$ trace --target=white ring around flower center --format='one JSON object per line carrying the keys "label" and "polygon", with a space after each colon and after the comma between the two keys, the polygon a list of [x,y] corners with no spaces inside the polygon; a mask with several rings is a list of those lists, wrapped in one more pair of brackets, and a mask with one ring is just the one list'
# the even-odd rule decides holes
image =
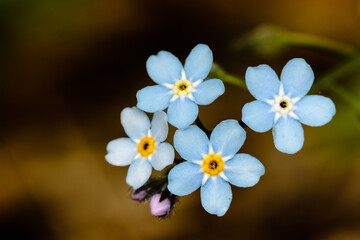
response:
{"label": "white ring around flower center", "polygon": [[266,100],[267,103],[272,106],[271,111],[271,112],[275,112],[275,117],[274,121],[276,122],[280,117],[284,117],[285,119],[288,115],[291,117],[298,120],[298,116],[293,112],[296,108],[295,103],[301,99],[299,98],[291,98],[290,95],[285,95],[284,90],[282,84],[280,84],[280,87],[278,95],[275,95],[273,100]]}
{"label": "white ring around flower center", "polygon": [[288,96],[275,96],[273,105],[272,106],[275,112],[277,112],[282,115],[285,115],[294,110],[294,104],[292,99]]}

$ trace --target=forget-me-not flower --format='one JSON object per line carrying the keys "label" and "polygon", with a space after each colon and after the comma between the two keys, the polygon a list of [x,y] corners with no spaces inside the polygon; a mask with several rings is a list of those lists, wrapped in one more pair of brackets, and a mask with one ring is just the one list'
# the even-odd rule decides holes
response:
{"label": "forget-me-not flower", "polygon": [[183,66],[179,59],[169,52],[165,51],[161,51],[156,55],[150,56],[146,64],[148,73],[152,80],[159,85],[145,87],[137,92],[137,107],[144,111],[151,113],[168,108],[167,113],[169,123],[180,129],[188,126],[195,121],[198,115],[198,105],[207,105],[211,103],[217,98],[224,93],[225,89],[221,80],[217,79],[204,80],[207,76],[212,66],[213,60],[212,52],[208,46],[203,44],[199,44],[192,49]]}
{"label": "forget-me-not flower", "polygon": [[110,164],[117,166],[125,166],[130,165],[127,175],[126,182],[135,189],[141,187],[149,178],[152,171],[152,167],[157,170],[161,170],[174,162],[174,148],[168,143],[163,143],[167,137],[168,133],[167,115],[162,111],[155,112],[151,124],[149,119],[145,113],[134,106],[133,108],[125,108],[121,113],[121,122],[125,131],[129,138],[120,138],[110,141],[107,146],[108,153],[105,157]]}
{"label": "forget-me-not flower", "polygon": [[289,61],[283,69],[280,78],[280,82],[276,73],[267,65],[260,65],[257,67],[248,67],[246,74],[246,83],[250,93],[258,100],[245,104],[242,110],[242,121],[246,123],[250,128],[257,132],[265,132],[273,128],[273,134],[275,146],[279,151],[290,154],[296,153],[302,148],[304,141],[304,132],[301,123],[311,126],[321,126],[329,122],[336,112],[334,103],[329,98],[318,95],[311,95],[305,96],[311,88],[314,78],[314,74],[310,66],[306,63],[304,59],[296,58]]}
{"label": "forget-me-not flower", "polygon": [[180,156],[187,161],[175,166],[170,172],[168,178],[168,188],[171,193],[180,196],[188,195],[201,186],[201,201],[204,208],[207,212],[220,216],[223,216],[229,208],[232,198],[232,191],[229,183],[239,187],[250,187],[256,184],[265,171],[264,166],[255,158],[247,154],[236,154],[245,141],[246,133],[236,120],[225,120],[216,126],[210,137],[210,142],[207,136],[199,127],[192,125],[185,129],[176,131],[174,138],[174,146]]}

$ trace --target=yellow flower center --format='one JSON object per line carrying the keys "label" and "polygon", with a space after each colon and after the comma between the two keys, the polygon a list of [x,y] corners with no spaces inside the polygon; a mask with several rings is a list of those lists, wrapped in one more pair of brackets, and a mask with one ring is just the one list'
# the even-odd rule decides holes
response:
{"label": "yellow flower center", "polygon": [[204,159],[202,164],[203,170],[205,173],[211,176],[215,176],[222,172],[222,171],[224,168],[224,164],[223,160],[219,155],[213,154],[208,154]]}
{"label": "yellow flower center", "polygon": [[192,92],[193,88],[191,81],[187,80],[178,80],[174,85],[174,86],[173,90],[176,95],[181,96],[185,96]]}
{"label": "yellow flower center", "polygon": [[138,150],[141,156],[146,157],[150,155],[154,152],[155,148],[155,140],[151,137],[145,137],[141,139],[138,145]]}

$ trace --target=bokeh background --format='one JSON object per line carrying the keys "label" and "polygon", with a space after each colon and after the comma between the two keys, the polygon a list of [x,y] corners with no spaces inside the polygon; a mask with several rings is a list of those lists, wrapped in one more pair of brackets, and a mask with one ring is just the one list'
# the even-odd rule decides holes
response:
{"label": "bokeh background", "polygon": [[[246,189],[233,188],[233,200],[227,213],[222,219],[209,214],[201,207],[199,191],[180,199],[173,214],[168,220],[160,220],[151,216],[148,204],[138,204],[131,200],[125,180],[127,169],[111,166],[105,160],[106,144],[111,140],[125,135],[118,118],[122,108],[136,105],[136,91],[152,83],[146,72],[145,63],[149,56],[161,50],[168,50],[183,60],[197,43],[207,43],[213,51],[215,61],[229,73],[243,78],[247,67],[267,63],[279,73],[286,62],[293,57],[303,57],[311,64],[317,79],[335,70],[355,55],[360,43],[360,2],[353,0],[304,0],[300,1],[274,0],[237,1],[229,0],[174,1],[162,0],[145,1],[135,0],[1,0],[0,5],[0,183],[0,239],[229,239],[360,239],[360,126],[359,122],[360,86],[359,67],[339,76],[332,85],[332,89],[344,89],[341,93],[324,88],[313,90],[333,99],[338,112],[330,123],[320,128],[305,127],[305,144],[301,151],[293,155],[282,154],[274,148],[271,132],[263,134],[247,131],[247,139],[241,151],[255,156],[265,165],[266,173],[255,187]],[[338,53],[305,46],[295,46],[277,51],[278,40],[257,44],[258,49],[235,47],[234,40],[245,41],[254,29],[263,24],[272,24],[290,31],[313,35],[339,42],[347,51]],[[226,84],[226,93],[211,105],[200,107],[200,118],[209,129],[221,121],[230,118],[240,119],[242,106],[253,99],[249,92],[230,84]]]}

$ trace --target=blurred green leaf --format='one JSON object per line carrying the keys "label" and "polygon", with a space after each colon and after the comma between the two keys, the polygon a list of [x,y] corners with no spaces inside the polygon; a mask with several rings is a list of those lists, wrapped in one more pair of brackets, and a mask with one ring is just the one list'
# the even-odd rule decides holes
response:
{"label": "blurred green leaf", "polygon": [[233,50],[238,51],[244,51],[248,50],[257,52],[259,54],[264,55],[269,57],[273,57],[284,52],[290,47],[300,47],[314,49],[314,50],[344,56],[351,56],[356,53],[356,49],[351,46],[325,38],[310,34],[290,31],[284,28],[274,25],[264,24],[256,28],[246,36],[235,40],[232,45]]}

